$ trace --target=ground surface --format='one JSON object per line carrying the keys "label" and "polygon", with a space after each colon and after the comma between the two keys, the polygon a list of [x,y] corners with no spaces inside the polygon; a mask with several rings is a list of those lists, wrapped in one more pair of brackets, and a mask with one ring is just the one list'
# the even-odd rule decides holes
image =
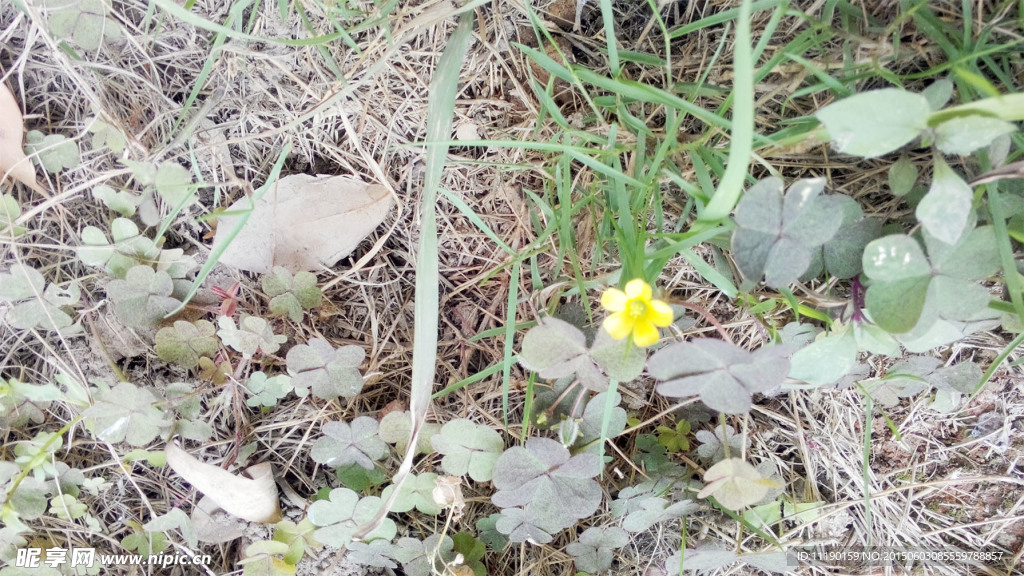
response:
{"label": "ground surface", "polygon": [[[121,160],[172,160],[188,166],[205,182],[199,205],[182,214],[170,227],[167,247],[179,247],[203,261],[208,254],[210,225],[195,218],[261,187],[284,145],[292,145],[281,174],[352,175],[396,189],[402,206],[347,259],[318,275],[326,303],[301,323],[280,321],[277,330],[300,342],[314,336],[366,349],[364,393],[349,402],[291,398],[268,412],[232,409],[230,398],[208,395],[205,416],[216,432],[204,454],[214,462],[244,447],[250,463],[269,460],[296,491],[307,498],[334,481],[308,457],[311,438],[323,422],[377,414],[390,403],[407,399],[412,346],[414,264],[419,225],[415,214],[424,170],[423,151],[430,80],[453,24],[452,4],[442,1],[404,3],[381,18],[351,33],[351,45],[339,39],[303,46],[230,38],[214,52],[213,33],[136,1],[115,2],[111,15],[124,32],[98,49],[71,54],[45,27],[47,8],[36,5],[26,14],[7,2],[0,9],[0,72],[24,111],[26,128],[76,138],[83,152],[80,164],[49,178],[50,199],[4,184],[20,200],[33,235],[1,247],[4,262],[31,261],[56,283],[79,278],[85,291],[84,336],[62,339],[43,333],[0,328],[2,376],[42,383],[60,372],[114,382],[116,366],[130,380],[162,385],[193,376],[154,358],[151,333],[135,334],[120,327],[105,305],[99,274],[75,260],[73,249],[86,225],[106,226],[112,214],[90,194],[95,185],[132,186]],[[781,524],[778,535],[790,539],[1004,551],[1010,567],[1024,550],[1024,486],[1020,483],[1023,367],[1003,367],[980,394],[960,412],[938,418],[915,400],[874,414],[868,471],[864,472],[864,403],[857,390],[797,392],[760,400],[750,418],[729,421],[748,430],[748,455],[773,463],[798,498],[827,503],[827,513],[813,521]],[[539,45],[527,11],[520,1],[498,0],[479,10],[455,105],[455,135],[467,140],[549,141],[562,130],[547,116],[529,83],[548,76],[514,45]],[[504,326],[510,281],[506,254],[445,196],[438,203],[441,293],[437,388],[460,381],[503,361],[505,343],[500,335],[472,340],[473,335]],[[501,146],[459,146],[454,144],[442,183],[507,245],[519,251],[536,239],[538,214],[523,190],[542,192],[551,176],[545,153]],[[61,459],[114,485],[86,502],[102,523],[107,543],[120,541],[149,510],[160,512],[194,499],[194,491],[167,470],[139,463],[121,471],[111,448],[81,433]],[[820,143],[793,148],[763,152],[751,168],[759,176],[768,162],[788,178],[820,174],[875,214],[898,215],[908,208],[882,190],[890,162],[835,157]],[[837,14],[831,25],[846,32],[802,55],[828,71],[849,62],[881,62],[900,74],[936,66],[944,57],[929,37],[903,20],[901,55],[854,17]],[[671,260],[660,280],[667,293],[710,310],[739,344],[758,344],[765,336],[759,319],[724,296],[683,260]],[[533,6],[570,58],[599,72],[607,72],[600,7],[591,1],[577,15],[572,1]],[[334,34],[339,5],[303,2],[304,12],[259,0],[242,13],[249,35],[262,38],[308,38]],[[755,86],[758,130],[812,112],[830,101],[826,93],[789,98],[814,79],[808,68],[789,62]],[[710,86],[729,88],[732,76],[729,49],[713,59],[727,31],[714,25],[671,42],[675,83],[705,79]],[[531,320],[574,283],[572,269],[552,241],[535,261],[536,274],[519,277],[519,320]],[[440,423],[462,416],[501,429],[501,372],[435,401],[429,418]],[[564,546],[575,538],[569,530],[547,546],[515,546],[486,555],[490,574],[572,574]],[[639,534],[617,554],[615,574],[663,574],[659,564],[681,546],[679,522]],[[644,2],[615,2],[621,49],[663,54],[663,41]],[[595,243],[594,220],[584,216],[572,221],[584,277],[604,282],[619,264]],[[974,359],[986,367],[1013,337],[995,328],[935,352],[942,359]],[[686,538],[754,546],[730,518],[712,510],[687,519]],[[553,98],[572,127],[603,134],[608,128],[592,122],[581,94],[555,81]],[[255,278],[220,266],[207,286],[241,283],[240,308],[254,314],[267,312]],[[122,155],[89,146],[87,127],[101,113],[131,136]],[[661,13],[671,27],[721,12],[728,2],[667,2]],[[625,393],[628,409],[642,421],[668,406],[642,379]],[[86,542],[93,538],[83,526],[44,516],[36,522],[37,534]],[[3,460],[11,460],[12,447],[51,422],[68,422],[69,413],[55,406],[44,424],[4,430]],[[237,570],[244,543],[204,547],[214,557],[213,574]],[[491,511],[487,485],[467,488],[466,527]],[[807,26],[799,18],[785,16],[765,50],[768,58]],[[1013,17],[982,2],[978,23],[1008,22],[993,33],[1019,39]],[[520,422],[527,372],[513,366],[509,422]],[[198,0],[189,10],[209,23],[228,19],[230,3]],[[302,565],[300,573],[344,574],[356,570],[328,549],[316,570]],[[866,16],[896,27],[895,2],[855,4]],[[664,68],[637,65],[629,70],[634,80],[665,86]],[[402,530],[431,534],[436,518],[403,514]],[[923,568],[927,574],[966,574],[983,569],[960,566]],[[715,329],[700,318],[678,335],[710,335]],[[571,177],[584,189],[596,176],[580,164]],[[808,2],[801,9],[819,19],[832,3]],[[666,202],[666,219],[678,219],[680,191]],[[771,14],[759,11],[753,22],[755,42]],[[342,2],[372,15],[381,11],[370,2]],[[723,98],[714,91],[696,102],[713,109]],[[791,312],[781,307],[764,317],[784,324]],[[941,5],[943,17],[959,22],[958,6]],[[866,514],[863,494],[885,492]],[[681,172],[695,178],[687,155],[678,155]],[[200,97],[186,110],[182,105],[200,81]],[[704,245],[697,252],[709,261],[721,255]],[[868,77],[857,89],[881,86],[881,79]],[[600,513],[579,528],[611,520]],[[869,358],[870,370],[881,373],[887,366]],[[605,485],[609,495],[620,488],[612,477]],[[827,574],[825,569],[803,568],[802,574]],[[741,566],[729,573],[758,573]]]}

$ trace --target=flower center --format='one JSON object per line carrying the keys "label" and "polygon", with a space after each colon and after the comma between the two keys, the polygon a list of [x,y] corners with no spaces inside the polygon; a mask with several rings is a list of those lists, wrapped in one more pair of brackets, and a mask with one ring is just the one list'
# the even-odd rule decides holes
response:
{"label": "flower center", "polygon": [[631,300],[628,307],[628,313],[630,317],[637,318],[641,318],[646,315],[647,309],[647,304],[641,300]]}

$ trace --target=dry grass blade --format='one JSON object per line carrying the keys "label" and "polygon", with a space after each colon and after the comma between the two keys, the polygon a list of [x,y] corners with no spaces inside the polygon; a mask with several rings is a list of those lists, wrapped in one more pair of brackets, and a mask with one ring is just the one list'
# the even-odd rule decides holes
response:
{"label": "dry grass blade", "polygon": [[[451,136],[456,92],[460,72],[472,32],[473,12],[466,12],[460,18],[459,25],[453,33],[440,60],[430,87],[427,123],[427,151],[426,172],[420,210],[421,231],[417,257],[416,276],[414,345],[410,402],[411,430],[408,446],[415,446],[424,422],[433,389],[438,346],[439,285],[440,281],[436,213],[435,204]],[[396,488],[372,521],[360,527],[353,537],[358,539],[372,532],[386,516],[411,469],[416,450],[408,450],[400,468],[392,481]]]}

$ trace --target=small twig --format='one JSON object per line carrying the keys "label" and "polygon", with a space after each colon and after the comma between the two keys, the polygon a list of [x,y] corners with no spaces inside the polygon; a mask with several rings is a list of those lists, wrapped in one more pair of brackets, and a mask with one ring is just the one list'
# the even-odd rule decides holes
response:
{"label": "small twig", "polygon": [[679,305],[694,311],[696,312],[715,327],[718,332],[723,338],[725,340],[731,344],[735,344],[732,339],[723,326],[709,311],[699,305],[684,301],[674,300],[668,300],[669,303]]}
{"label": "small twig", "polygon": [[573,380],[566,388],[557,398],[552,404],[544,413],[550,418],[553,416],[554,412],[561,403],[575,387],[580,382],[577,380]]}

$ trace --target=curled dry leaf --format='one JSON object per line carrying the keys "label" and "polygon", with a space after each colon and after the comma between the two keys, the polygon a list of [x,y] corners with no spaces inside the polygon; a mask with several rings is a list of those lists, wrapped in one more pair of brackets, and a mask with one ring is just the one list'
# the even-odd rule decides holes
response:
{"label": "curled dry leaf", "polygon": [[5,85],[0,84],[0,176],[9,176],[16,180],[21,182],[43,195],[47,195],[46,191],[37,182],[34,166],[25,154],[22,146],[23,134],[23,123],[21,111],[14,96]]}
{"label": "curled dry leaf", "polygon": [[245,478],[213,465],[202,462],[186,452],[172,441],[165,448],[167,463],[175,472],[228,513],[248,521],[267,523],[274,523],[281,519],[277,489],[269,463],[261,463],[246,469],[252,478]]}
{"label": "curled dry leaf", "polygon": [[197,504],[190,517],[195,531],[199,540],[206,543],[219,544],[233,541],[244,536],[246,524],[237,519],[233,518],[224,511],[208,496],[204,496]]}
{"label": "curled dry leaf", "polygon": [[[252,205],[249,198],[242,198],[228,209],[229,213],[244,213],[252,207],[248,220],[223,252],[220,262],[239,269],[267,274],[276,265],[292,271],[308,271],[331,266],[352,252],[383,220],[395,200],[386,188],[345,177],[293,175],[279,179],[276,186]],[[226,216],[219,219],[214,247],[227,243],[241,216]]]}
{"label": "curled dry leaf", "polygon": [[456,476],[444,476],[437,477],[435,487],[432,492],[432,496],[435,503],[439,506],[445,508],[452,507],[455,518],[459,518],[463,515],[466,505],[461,488],[462,481],[460,477]]}

